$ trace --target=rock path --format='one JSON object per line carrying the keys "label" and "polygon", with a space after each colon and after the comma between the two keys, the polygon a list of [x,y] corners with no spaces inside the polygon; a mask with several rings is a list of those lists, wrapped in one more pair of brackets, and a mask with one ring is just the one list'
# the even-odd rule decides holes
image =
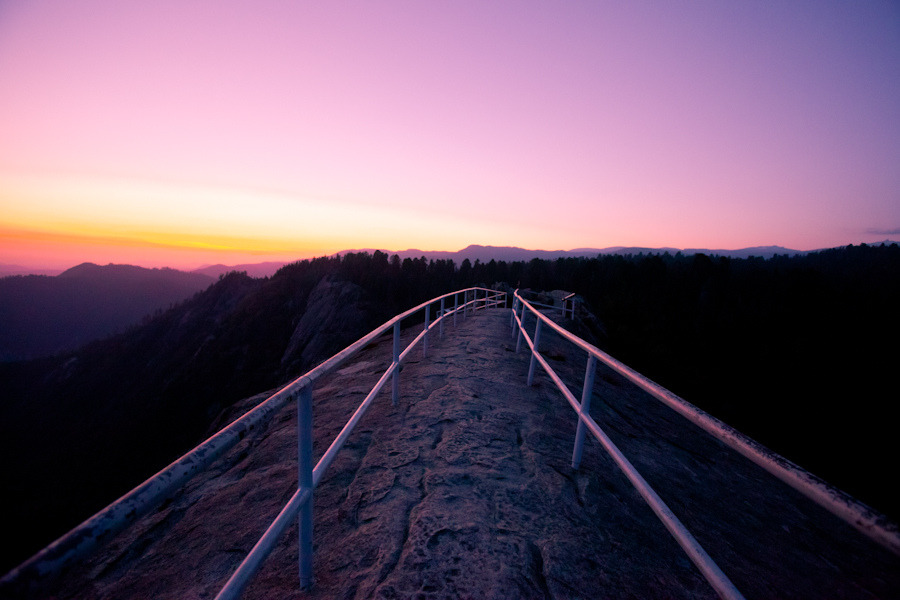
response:
{"label": "rock path", "polygon": [[[426,358],[415,349],[401,372],[401,400],[392,407],[387,385],[315,490],[315,587],[308,592],[297,591],[297,530],[292,526],[244,594],[246,598],[715,598],[715,593],[596,442],[588,438],[580,470],[570,466],[575,415],[548,378],[539,373],[532,388],[526,387],[527,353],[516,354],[507,311],[487,311],[445,327],[443,340],[432,334]],[[900,560],[710,437],[615,374],[600,367],[591,414],[748,598],[900,598]],[[247,438],[206,474],[192,480],[184,492],[119,536],[81,568],[61,579],[53,598],[212,598],[293,492],[296,481],[296,425],[293,407],[287,407],[266,430]],[[388,364],[391,340],[386,338],[321,383],[314,392],[315,451],[320,456]],[[586,358],[547,334],[541,348],[578,396]],[[247,410],[265,396],[246,400],[238,409]]]}

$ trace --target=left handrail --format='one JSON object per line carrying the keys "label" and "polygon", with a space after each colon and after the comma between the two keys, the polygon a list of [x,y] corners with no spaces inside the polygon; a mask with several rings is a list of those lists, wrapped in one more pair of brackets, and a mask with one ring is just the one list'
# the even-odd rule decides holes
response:
{"label": "left handrail", "polygon": [[[238,597],[273,549],[277,541],[292,522],[294,516],[299,515],[299,576],[301,589],[308,589],[313,585],[312,568],[312,505],[313,491],[338,452],[389,378],[393,378],[392,404],[397,402],[397,377],[400,365],[412,349],[420,342],[426,354],[428,333],[437,325],[443,331],[443,320],[451,314],[455,316],[461,309],[465,317],[470,305],[473,311],[483,308],[505,305],[505,292],[497,292],[483,288],[470,288],[462,292],[473,291],[473,299],[469,302],[465,296],[461,306],[454,300],[455,309],[445,309],[445,299],[452,295],[456,298],[457,292],[435,298],[389,321],[379,329],[385,332],[390,324],[393,329],[393,361],[361,403],[314,468],[311,468],[312,446],[312,377],[307,382],[303,376],[297,380],[300,388],[297,396],[298,418],[298,489],[219,593],[215,600],[232,600]],[[400,319],[404,315],[409,316],[424,307],[425,313],[424,328],[409,344],[403,352],[399,352]],[[438,318],[430,322],[430,306],[439,300],[441,305]],[[485,298],[478,299],[477,290],[485,290]]]}
{"label": "left handrail", "polygon": [[[47,579],[78,562],[100,544],[128,527],[172,495],[186,483],[258,427],[262,426],[291,399],[301,400],[320,378],[332,372],[390,329],[394,330],[394,356],[390,367],[376,386],[379,391],[390,374],[394,380],[392,399],[396,403],[399,380],[399,364],[419,341],[425,342],[429,331],[436,325],[443,328],[443,318],[452,315],[455,319],[460,310],[464,317],[471,311],[505,304],[505,293],[481,287],[470,287],[432,298],[394,317],[304,374],[285,385],[264,401],[136,487],[53,542],[0,579],[0,591],[13,588],[37,589],[46,583]],[[401,355],[398,350],[400,322],[424,309],[426,313],[426,326]],[[282,512],[294,506],[311,505],[306,499],[312,494],[304,494],[302,481],[297,493]],[[441,315],[431,323],[429,318],[431,305],[441,302]],[[454,297],[454,309],[444,311],[445,300]],[[318,472],[313,488],[329,463],[325,463]],[[458,301],[461,294],[464,302]]]}

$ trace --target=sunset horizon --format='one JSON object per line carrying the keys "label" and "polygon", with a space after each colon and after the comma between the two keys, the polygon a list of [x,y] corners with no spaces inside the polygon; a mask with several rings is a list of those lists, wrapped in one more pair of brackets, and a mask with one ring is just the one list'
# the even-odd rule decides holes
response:
{"label": "sunset horizon", "polygon": [[[274,254],[265,252],[183,249],[177,246],[158,245],[152,248],[160,254],[148,256],[142,252],[142,246],[134,243],[135,255],[116,249],[113,254],[84,252],[76,255],[82,258],[55,258],[24,261],[6,260],[0,261],[0,277],[10,275],[57,274],[82,264],[111,265],[129,265],[149,269],[173,269],[190,272],[216,266],[234,267],[244,265],[283,264],[352,252],[367,252],[380,251],[390,255],[420,252],[424,255],[439,253],[459,253],[473,246],[489,248],[514,248],[529,252],[572,252],[584,249],[603,251],[612,248],[657,250],[661,252],[674,251],[690,251],[731,252],[754,248],[776,248],[803,253],[821,251],[855,245],[900,244],[897,240],[885,238],[874,242],[851,242],[844,244],[811,248],[798,248],[777,244],[756,244],[748,246],[732,247],[683,246],[635,244],[595,247],[591,246],[542,248],[489,244],[468,244],[457,248],[358,246],[319,251]],[[204,256],[207,260],[200,260],[197,256]]]}
{"label": "sunset horizon", "polygon": [[774,245],[806,250],[876,242],[900,235],[900,100],[900,8],[887,2],[855,6],[813,3],[772,6],[701,6],[574,3],[563,8],[531,3],[441,6],[399,2],[347,10],[286,4],[261,7],[244,2],[138,5],[91,1],[86,4],[7,2],[0,14],[0,263],[56,268],[87,261],[174,267],[301,259],[358,247],[454,249],[476,244],[546,249],[614,246],[732,248]]}

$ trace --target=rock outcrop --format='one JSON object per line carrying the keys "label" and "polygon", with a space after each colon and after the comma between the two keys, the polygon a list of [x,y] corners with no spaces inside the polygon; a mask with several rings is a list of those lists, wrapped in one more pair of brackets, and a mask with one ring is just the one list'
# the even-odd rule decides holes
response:
{"label": "rock outcrop", "polygon": [[346,281],[336,281],[330,278],[323,278],[310,293],[305,310],[292,334],[281,361],[284,371],[291,372],[301,365],[310,365],[313,361],[328,357],[354,341],[365,332],[360,331],[360,323],[369,322],[366,317],[367,307],[364,290],[359,286]]}

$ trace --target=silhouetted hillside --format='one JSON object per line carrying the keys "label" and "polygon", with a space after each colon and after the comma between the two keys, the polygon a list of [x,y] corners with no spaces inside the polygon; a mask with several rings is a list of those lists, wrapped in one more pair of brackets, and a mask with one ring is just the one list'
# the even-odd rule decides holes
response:
{"label": "silhouetted hillside", "polygon": [[578,291],[601,320],[600,347],[644,374],[783,455],[897,520],[900,516],[900,495],[887,487],[884,476],[896,469],[896,422],[887,415],[896,393],[895,375],[900,356],[896,341],[900,336],[900,248],[895,244],[881,247],[854,246],[791,257],[777,256],[769,260],[673,255],[608,256],[590,260],[568,259],[481,267],[535,289],[559,288]]}
{"label": "silhouetted hillside", "polygon": [[111,335],[137,323],[145,316],[178,302],[209,286],[215,279],[208,276],[169,269],[148,269],[127,265],[100,266],[85,262],[56,276],[29,275],[0,278],[0,361],[17,360],[51,355],[76,348],[90,341]]}
{"label": "silhouetted hillside", "polygon": [[[428,266],[422,261],[389,262],[385,255],[368,256],[354,255],[339,259],[320,259],[287,265],[270,279],[254,279],[240,273],[230,273],[206,290],[123,334],[89,344],[75,352],[38,360],[0,364],[0,455],[4,458],[7,475],[2,514],[4,532],[20,531],[10,524],[29,522],[28,534],[4,544],[0,572],[28,556],[198,443],[218,413],[236,400],[279,385],[352,342],[390,316],[436,289],[423,280]],[[451,282],[441,272],[442,289]],[[451,262],[443,270],[454,270]]]}

